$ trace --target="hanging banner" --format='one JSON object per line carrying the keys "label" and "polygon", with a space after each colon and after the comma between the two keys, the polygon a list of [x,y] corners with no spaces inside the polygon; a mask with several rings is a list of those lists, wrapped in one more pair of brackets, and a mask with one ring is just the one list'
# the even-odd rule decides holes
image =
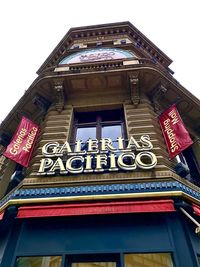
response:
{"label": "hanging banner", "polygon": [[196,215],[200,216],[200,206],[198,206],[194,204],[192,204],[193,210]]}
{"label": "hanging banner", "polygon": [[30,120],[24,117],[23,116],[17,130],[14,135],[4,154],[4,156],[20,164],[25,167],[28,167],[29,162],[34,146],[37,137],[39,132],[39,126],[34,123]]}
{"label": "hanging banner", "polygon": [[159,120],[161,127],[167,146],[169,153],[171,159],[178,155],[179,154],[193,143],[193,142],[190,137],[188,132],[186,129],[178,111],[175,104],[174,104],[160,115]]}

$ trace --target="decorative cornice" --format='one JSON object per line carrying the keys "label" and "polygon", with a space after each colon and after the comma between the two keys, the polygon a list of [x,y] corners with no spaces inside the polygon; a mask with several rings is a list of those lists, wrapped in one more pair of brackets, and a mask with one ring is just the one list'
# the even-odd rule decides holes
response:
{"label": "decorative cornice", "polygon": [[68,52],[70,47],[74,41],[78,40],[84,40],[87,38],[95,37],[99,37],[103,36],[104,38],[107,36],[113,36],[113,38],[121,34],[126,35],[133,40],[137,49],[141,51],[141,50],[145,51],[145,54],[148,54],[151,59],[158,62],[166,68],[172,63],[172,60],[165,54],[144,35],[135,27],[129,22],[120,22],[118,23],[104,24],[100,25],[96,25],[84,27],[71,28],[60,42],[38,70],[37,73],[40,74],[46,69],[54,65]]}
{"label": "decorative cornice", "polygon": [[174,192],[181,192],[186,195],[190,198],[197,202],[200,202],[200,192],[198,192],[176,181],[168,181],[166,182],[146,182],[140,183],[118,184],[95,185],[83,186],[59,187],[37,188],[19,188],[6,197],[0,201],[0,210],[4,208],[10,201],[14,201],[15,203],[22,202],[27,203],[35,202],[35,199],[37,199],[38,203],[42,200],[46,199],[45,202],[52,202],[56,199],[62,199],[67,201],[68,198],[75,197],[80,200],[88,197],[95,199],[98,195],[98,198],[103,198],[107,195],[114,198],[118,198],[119,195],[126,197],[127,193],[131,197],[135,197],[137,194],[137,198],[148,196],[155,197],[159,194],[160,197],[167,195],[169,196],[174,194]]}

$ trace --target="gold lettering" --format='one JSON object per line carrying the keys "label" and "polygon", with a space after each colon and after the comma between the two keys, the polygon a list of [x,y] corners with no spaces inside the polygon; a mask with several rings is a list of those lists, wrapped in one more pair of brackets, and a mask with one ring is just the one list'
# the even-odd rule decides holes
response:
{"label": "gold lettering", "polygon": [[71,173],[82,173],[83,171],[83,166],[78,167],[76,168],[72,167],[73,162],[76,161],[81,161],[82,163],[84,162],[84,158],[81,156],[74,156],[70,158],[66,161],[66,169]]}
{"label": "gold lettering", "polygon": [[141,153],[137,154],[136,158],[136,162],[137,166],[141,168],[142,169],[150,169],[156,166],[157,162],[157,159],[154,153],[147,151],[143,152],[139,152]]}
{"label": "gold lettering", "polygon": [[[136,168],[136,164],[134,163],[135,161],[135,154],[133,152],[129,152],[127,153],[123,153],[118,157],[118,161],[117,162],[119,167],[124,170],[135,170]],[[126,158],[127,159],[130,158],[130,163],[128,162],[130,164],[128,164],[124,162]]]}
{"label": "gold lettering", "polygon": [[88,154],[92,154],[90,153],[94,154],[97,154],[99,152],[98,147],[98,140],[96,139],[90,139],[87,141],[88,145],[88,152],[87,150]]}
{"label": "gold lettering", "polygon": [[110,166],[109,171],[117,171],[118,169],[116,165],[116,155],[112,153],[108,156],[110,159]]}
{"label": "gold lettering", "polygon": [[58,146],[59,148],[59,143],[57,142],[51,142],[53,143],[48,143],[43,146],[42,149],[42,154],[46,157],[51,157],[55,156],[55,154],[57,150]]}
{"label": "gold lettering", "polygon": [[128,141],[127,151],[131,151],[134,150],[139,151],[141,148],[138,142],[131,136],[129,142]]}
{"label": "gold lettering", "polygon": [[97,172],[101,172],[105,170],[102,168],[102,165],[105,165],[103,166],[107,165],[107,156],[104,154],[99,154],[95,156],[96,162],[96,169],[93,171]]}
{"label": "gold lettering", "polygon": [[124,150],[124,145],[123,141],[124,143],[124,138],[120,137],[117,138],[118,144],[118,149],[120,150]]}
{"label": "gold lettering", "polygon": [[38,173],[39,175],[43,174],[42,175],[46,174],[46,169],[50,168],[53,164],[53,160],[49,158],[44,158],[46,159],[41,159],[40,163],[41,162]]}
{"label": "gold lettering", "polygon": [[[55,174],[56,169],[60,174],[73,173],[81,173],[103,172],[104,170],[115,171],[120,169],[129,171],[134,170],[138,167],[142,169],[151,169],[157,165],[157,159],[155,154],[149,151],[153,148],[149,135],[142,135],[139,142],[132,137],[130,137],[127,148],[124,148],[124,140],[121,136],[117,138],[118,145],[117,149],[114,147],[110,138],[102,138],[99,142],[97,139],[89,139],[87,142],[89,151],[81,150],[82,142],[81,140],[76,140],[74,152],[72,150],[69,143],[65,142],[62,146],[57,142],[52,142],[45,144],[42,148],[43,155],[49,158],[42,159],[39,168],[38,175],[48,175]],[[10,150],[10,154],[16,155],[20,145],[16,142]],[[23,150],[29,150],[29,141]],[[64,156],[67,155],[67,161],[58,156]],[[101,145],[101,149],[99,152],[99,145],[98,141]],[[57,156],[56,160],[51,158]],[[30,145],[31,147],[31,140]]]}
{"label": "gold lettering", "polygon": [[68,155],[72,153],[71,147],[70,146],[68,142],[66,141],[61,148],[56,154],[57,156],[61,156],[65,153],[66,154],[67,152]]}
{"label": "gold lettering", "polygon": [[153,147],[152,143],[151,143],[149,135],[142,135],[140,139],[140,141],[142,144],[142,150],[151,150]]}
{"label": "gold lettering", "polygon": [[80,140],[76,141],[76,144],[74,154],[77,154],[82,155],[86,154],[86,152],[84,149],[82,152],[81,147],[81,145],[84,143]]}
{"label": "gold lettering", "polygon": [[60,157],[59,156],[49,171],[50,174],[55,174],[55,170],[59,170],[60,173],[67,173],[65,170],[64,164],[63,163]]}
{"label": "gold lettering", "polygon": [[118,150],[116,149],[112,146],[112,140],[109,138],[103,138],[100,140],[101,144],[101,153],[105,153],[105,152],[109,151],[113,152]]}
{"label": "gold lettering", "polygon": [[90,155],[88,155],[85,157],[86,165],[84,172],[89,172],[87,173],[92,172],[93,172],[92,165],[92,156]]}

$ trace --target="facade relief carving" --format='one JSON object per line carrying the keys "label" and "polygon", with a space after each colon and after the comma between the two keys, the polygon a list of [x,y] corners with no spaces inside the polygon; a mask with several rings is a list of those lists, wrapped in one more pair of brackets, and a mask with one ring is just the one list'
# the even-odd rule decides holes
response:
{"label": "facade relief carving", "polygon": [[137,107],[140,102],[139,87],[139,82],[138,73],[134,73],[129,75],[129,80],[130,90],[131,100],[135,107]]}
{"label": "facade relief carving", "polygon": [[64,86],[63,81],[64,83],[63,79],[58,79],[54,80],[54,86],[55,102],[56,109],[59,113],[60,112],[64,109],[65,100],[64,91]]}

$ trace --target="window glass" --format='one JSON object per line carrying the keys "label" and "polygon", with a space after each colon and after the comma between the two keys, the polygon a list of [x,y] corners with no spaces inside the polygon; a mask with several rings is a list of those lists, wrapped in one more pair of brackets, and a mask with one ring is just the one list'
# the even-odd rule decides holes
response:
{"label": "window glass", "polygon": [[116,110],[111,110],[103,111],[99,112],[100,117],[101,117],[103,122],[114,121],[120,121],[122,119],[123,115],[123,111],[120,109]]}
{"label": "window glass", "polygon": [[96,139],[96,127],[79,127],[81,128],[77,128],[76,140],[83,140],[81,141],[85,142],[90,138],[94,139],[95,137]]}
{"label": "window glass", "polygon": [[81,124],[82,123],[92,123],[96,122],[97,112],[75,112],[75,115],[77,122]]}
{"label": "window glass", "polygon": [[124,123],[123,109],[118,109],[120,110],[110,110],[91,112],[75,112],[75,132],[74,130],[75,135],[73,139],[73,141],[77,140],[81,140],[85,142],[90,138],[95,139],[95,138],[99,140],[103,138],[110,138],[114,141],[120,136],[122,136],[124,132],[122,128],[123,128]]}
{"label": "window glass", "polygon": [[124,257],[125,267],[173,267],[173,265],[170,253],[147,253],[145,254],[126,254]]}
{"label": "window glass", "polygon": [[107,126],[103,126],[102,129],[102,138],[111,138],[109,139],[113,140],[113,147],[117,148],[118,147],[117,142],[117,138],[121,136],[122,136],[122,132],[121,125],[111,125]]}
{"label": "window glass", "polygon": [[61,256],[48,256],[44,257],[19,257],[16,262],[16,267],[61,267]]}

